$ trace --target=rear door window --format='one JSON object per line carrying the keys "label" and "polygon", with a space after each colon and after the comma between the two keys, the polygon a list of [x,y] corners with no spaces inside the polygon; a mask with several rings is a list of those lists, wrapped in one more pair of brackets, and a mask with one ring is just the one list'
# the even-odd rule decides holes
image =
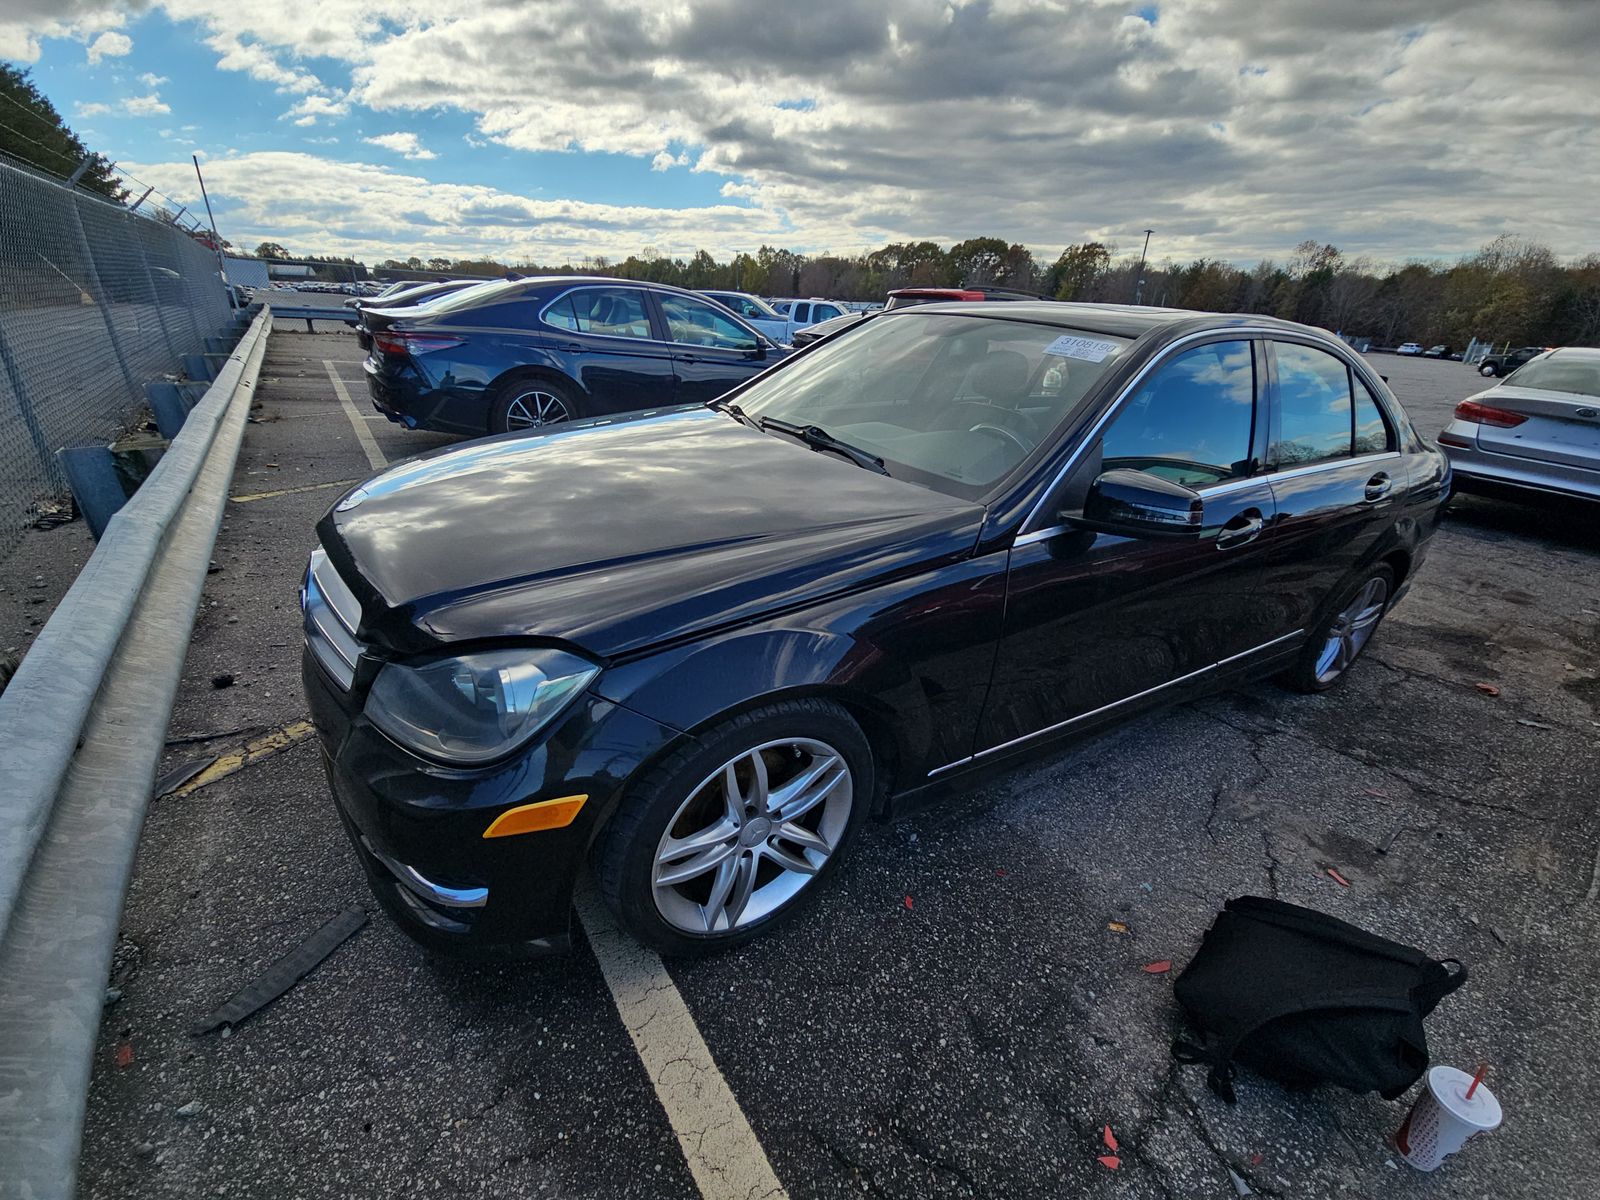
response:
{"label": "rear door window", "polygon": [[756,350],[759,344],[751,333],[720,310],[705,302],[676,294],[657,294],[661,310],[667,322],[670,339],[674,343],[745,351]]}
{"label": "rear door window", "polygon": [[1350,373],[1343,361],[1322,350],[1297,343],[1274,342],[1278,384],[1274,434],[1267,457],[1276,469],[1282,470],[1350,457],[1354,425]]}
{"label": "rear door window", "polygon": [[1392,448],[1393,442],[1390,430],[1376,399],[1363,381],[1358,376],[1355,380],[1355,426],[1354,453],[1358,455],[1386,452]]}
{"label": "rear door window", "polygon": [[643,293],[637,289],[619,288],[582,288],[570,292],[545,310],[542,318],[548,324],[568,331],[603,336],[651,339],[652,333]]}

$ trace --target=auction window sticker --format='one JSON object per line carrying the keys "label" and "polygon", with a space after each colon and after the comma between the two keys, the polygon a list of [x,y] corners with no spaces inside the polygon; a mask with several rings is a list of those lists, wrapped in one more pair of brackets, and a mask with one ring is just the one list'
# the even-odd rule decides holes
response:
{"label": "auction window sticker", "polygon": [[1069,335],[1062,335],[1049,344],[1045,349],[1044,354],[1060,357],[1077,359],[1093,363],[1100,363],[1120,348],[1117,343]]}

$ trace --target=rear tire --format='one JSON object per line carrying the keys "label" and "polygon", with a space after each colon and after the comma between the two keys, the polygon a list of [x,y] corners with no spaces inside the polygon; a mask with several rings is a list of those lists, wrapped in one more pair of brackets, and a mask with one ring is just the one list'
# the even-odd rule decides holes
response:
{"label": "rear tire", "polygon": [[1481,376],[1488,377],[1495,377],[1498,373],[1496,367],[1492,364],[1486,363],[1479,366],[1479,372]]}
{"label": "rear tire", "polygon": [[577,390],[572,385],[543,376],[523,375],[507,380],[497,388],[489,419],[489,433],[538,431],[551,426],[577,419],[585,415]]}
{"label": "rear tire", "polygon": [[874,792],[874,763],[868,739],[846,711],[828,700],[806,698],[780,702],[733,717],[701,733],[634,782],[592,852],[596,887],[623,927],[637,940],[667,956],[699,956],[734,947],[771,931],[801,908],[835,866],[866,817]]}
{"label": "rear tire", "polygon": [[1345,678],[1350,668],[1369,643],[1387,610],[1395,588],[1395,573],[1389,566],[1381,564],[1369,567],[1347,583],[1325,610],[1325,614],[1308,639],[1296,663],[1280,677],[1286,686],[1305,693],[1317,693],[1329,690]]}

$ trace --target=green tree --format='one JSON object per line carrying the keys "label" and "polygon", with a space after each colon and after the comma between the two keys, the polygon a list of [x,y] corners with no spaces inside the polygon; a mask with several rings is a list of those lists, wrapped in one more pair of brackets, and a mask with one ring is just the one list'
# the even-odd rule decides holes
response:
{"label": "green tree", "polygon": [[1090,242],[1067,246],[1045,275],[1044,291],[1060,300],[1088,299],[1092,287],[1110,266],[1111,252],[1102,242]]}
{"label": "green tree", "polygon": [[267,241],[259,244],[255,250],[256,257],[263,259],[271,259],[282,260],[291,258],[290,252],[281,244],[274,242]]}
{"label": "green tree", "polygon": [[92,160],[79,180],[80,186],[113,200],[121,200],[128,194],[112,171],[112,165],[98,154],[91,154],[73,131],[67,127],[54,107],[32,81],[27,71],[0,62],[0,95],[12,102],[1,105],[6,111],[0,123],[0,151],[54,175],[71,176],[88,157]]}

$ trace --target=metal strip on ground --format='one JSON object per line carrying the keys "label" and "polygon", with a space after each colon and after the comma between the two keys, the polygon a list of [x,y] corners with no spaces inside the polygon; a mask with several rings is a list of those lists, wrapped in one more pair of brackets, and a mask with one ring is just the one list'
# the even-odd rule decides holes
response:
{"label": "metal strip on ground", "polygon": [[336,371],[335,363],[331,360],[323,360],[323,364],[334,387],[336,393],[372,469],[376,471],[384,468],[388,464],[386,459],[353,403],[345,384]]}
{"label": "metal strip on ground", "polygon": [[694,1180],[706,1200],[775,1200],[788,1197],[745,1115],[720,1072],[681,995],[659,957],[619,929],[609,911],[586,883],[576,898],[577,909],[619,1013],[668,1118]]}
{"label": "metal strip on ground", "polygon": [[[753,1130],[715,1062],[683,998],[658,955],[634,941],[619,929],[611,915],[586,882],[575,898],[576,909],[621,1018],[664,1109],[695,1182],[705,1200],[787,1200],[787,1195]],[[323,362],[358,433],[364,432],[331,360]],[[375,470],[388,464],[374,442],[367,453]]]}

